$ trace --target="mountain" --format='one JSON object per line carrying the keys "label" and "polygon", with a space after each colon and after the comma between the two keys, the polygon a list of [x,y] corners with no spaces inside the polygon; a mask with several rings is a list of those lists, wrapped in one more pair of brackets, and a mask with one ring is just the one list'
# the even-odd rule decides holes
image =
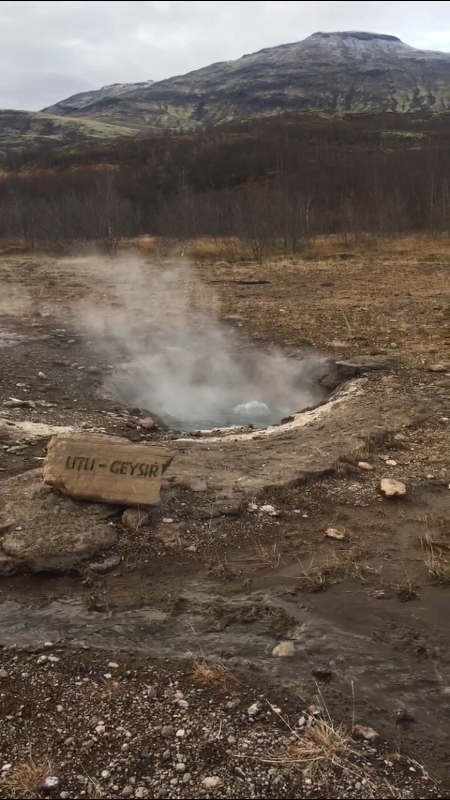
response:
{"label": "mountain", "polygon": [[72,118],[33,112],[10,110],[0,110],[0,154],[8,151],[33,147],[43,144],[59,147],[71,144],[76,144],[90,140],[110,139],[120,136],[137,134],[134,129],[123,127],[117,127],[92,118]]}
{"label": "mountain", "polygon": [[450,110],[450,54],[415,49],[394,36],[354,31],[330,33],[316,33],[300,42],[262,50],[234,61],[218,63],[191,73],[152,84],[121,85],[117,93],[107,89],[70,98],[45,110],[57,115],[86,116],[99,121],[151,130],[174,129],[193,129],[201,125],[300,110],[311,110],[344,114],[395,112],[439,112]]}
{"label": "mountain", "polygon": [[89,114],[91,109],[95,107],[96,103],[103,101],[114,100],[125,95],[130,91],[136,90],[138,91],[147,88],[155,82],[149,79],[149,81],[132,84],[126,84],[118,83],[105,86],[99,90],[95,90],[79,93],[53,106],[46,108],[43,113],[65,115],[70,116],[80,112],[84,115]]}

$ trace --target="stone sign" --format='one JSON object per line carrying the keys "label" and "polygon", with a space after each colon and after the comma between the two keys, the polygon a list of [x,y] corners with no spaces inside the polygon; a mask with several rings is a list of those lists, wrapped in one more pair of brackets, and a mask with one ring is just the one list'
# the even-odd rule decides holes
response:
{"label": "stone sign", "polygon": [[163,474],[172,461],[173,455],[163,446],[134,444],[123,438],[96,434],[56,435],[50,442],[44,468],[44,482],[77,499],[95,502],[134,506],[158,506],[160,502],[160,493]]}

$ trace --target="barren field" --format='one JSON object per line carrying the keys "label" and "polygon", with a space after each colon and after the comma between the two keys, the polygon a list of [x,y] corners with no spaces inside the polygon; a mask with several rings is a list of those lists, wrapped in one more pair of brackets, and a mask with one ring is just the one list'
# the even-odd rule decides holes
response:
{"label": "barren field", "polygon": [[[26,540],[22,556],[0,551],[0,740],[1,796],[122,797],[385,797],[446,797],[450,786],[450,627],[450,389],[449,242],[420,238],[352,247],[328,240],[310,247],[303,256],[258,264],[216,259],[189,264],[164,257],[156,268],[169,278],[158,282],[148,255],[130,249],[117,260],[5,254],[0,259],[0,535]],[[293,360],[308,359],[308,386],[319,405],[265,433],[251,430],[197,437],[162,424],[160,410],[113,398],[114,373],[140,339],[139,353],[151,351],[166,325],[182,328],[192,310],[221,321],[239,352],[264,352],[274,344]],[[161,508],[122,516],[125,509],[78,504],[42,488],[40,471],[50,436],[58,427],[106,432],[140,442],[166,442],[176,455],[164,482]],[[54,551],[63,527],[69,542],[71,527],[87,539],[85,558]],[[115,537],[107,553],[90,551],[89,533],[104,527]],[[389,500],[379,492],[382,479],[398,480],[407,486],[406,497]],[[377,732],[376,740],[358,742],[358,725]],[[152,431],[139,424],[152,413],[161,423]],[[12,532],[1,524],[4,509],[17,521]],[[323,372],[323,365],[337,362],[340,369]]]}

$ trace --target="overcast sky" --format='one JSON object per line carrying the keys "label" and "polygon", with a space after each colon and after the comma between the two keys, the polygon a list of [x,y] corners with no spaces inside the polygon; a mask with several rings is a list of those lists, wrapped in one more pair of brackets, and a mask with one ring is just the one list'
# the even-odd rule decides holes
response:
{"label": "overcast sky", "polygon": [[146,0],[26,1],[0,2],[0,108],[40,109],[75,93],[116,82],[159,80],[196,69],[217,61],[234,59],[262,48],[300,40],[319,30],[363,30],[394,34],[414,46],[450,52],[450,2],[411,1],[405,2],[344,2],[337,0],[331,2],[269,1],[194,1]]}

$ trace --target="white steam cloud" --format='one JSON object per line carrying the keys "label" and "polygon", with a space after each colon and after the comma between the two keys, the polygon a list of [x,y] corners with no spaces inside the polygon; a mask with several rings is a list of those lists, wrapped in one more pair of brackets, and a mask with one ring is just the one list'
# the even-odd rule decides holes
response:
{"label": "white steam cloud", "polygon": [[172,428],[186,431],[251,424],[260,427],[280,422],[282,418],[316,404],[325,397],[314,377],[320,361],[317,357],[289,358],[276,348],[261,349],[229,325],[220,322],[218,300],[212,291],[200,281],[188,264],[149,263],[133,255],[114,259],[84,259],[80,267],[92,272],[95,286],[102,287],[100,303],[83,310],[84,325],[106,351],[115,370],[105,389],[126,406],[139,408],[154,414]]}

